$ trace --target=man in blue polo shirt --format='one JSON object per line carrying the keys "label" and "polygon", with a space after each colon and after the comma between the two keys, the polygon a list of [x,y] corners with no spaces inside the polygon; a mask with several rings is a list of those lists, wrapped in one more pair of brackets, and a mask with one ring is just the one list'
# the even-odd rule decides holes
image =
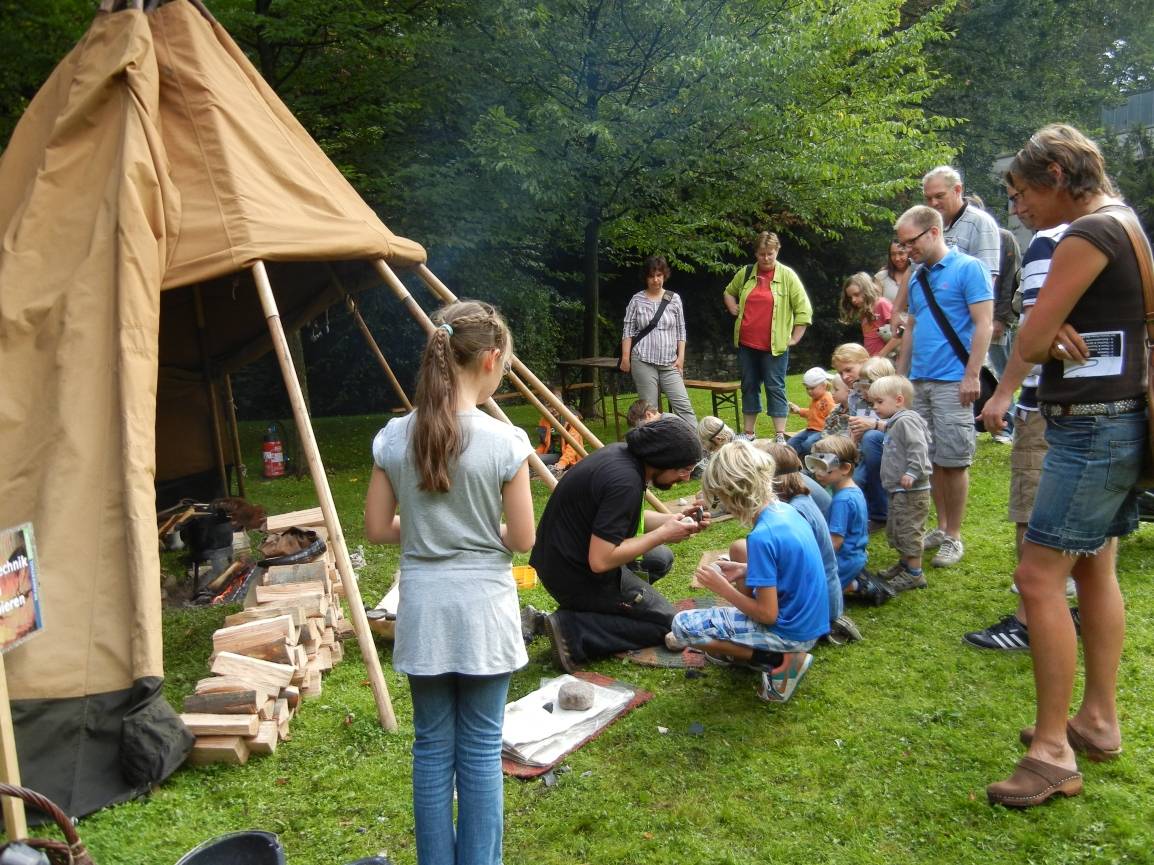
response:
{"label": "man in blue polo shirt", "polygon": [[[946,245],[941,214],[928,206],[916,206],[906,211],[896,223],[895,234],[898,245],[908,250],[910,260],[920,265],[909,282],[909,317],[897,368],[915,383],[915,407],[931,430],[930,458],[933,468],[931,491],[938,517],[938,527],[926,535],[925,548],[939,548],[931,563],[938,568],[956,564],[963,555],[961,532],[969,489],[969,468],[976,449],[972,404],[980,392],[979,373],[989,345],[992,329],[993,298],[989,271],[981,261]],[[969,354],[967,363],[959,358],[933,313],[923,285],[921,272],[926,276],[939,308]]]}

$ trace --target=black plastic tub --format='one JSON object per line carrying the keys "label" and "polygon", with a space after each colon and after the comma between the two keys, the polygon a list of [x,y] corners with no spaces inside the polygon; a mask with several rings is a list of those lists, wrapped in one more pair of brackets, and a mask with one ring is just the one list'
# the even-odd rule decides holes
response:
{"label": "black plastic tub", "polygon": [[285,865],[284,852],[276,834],[257,830],[249,830],[226,834],[203,843],[187,853],[175,865]]}

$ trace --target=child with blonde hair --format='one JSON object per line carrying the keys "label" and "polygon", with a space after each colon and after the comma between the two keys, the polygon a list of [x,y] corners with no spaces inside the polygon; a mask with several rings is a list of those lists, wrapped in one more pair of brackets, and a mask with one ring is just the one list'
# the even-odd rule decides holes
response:
{"label": "child with blonde hair", "polygon": [[847,278],[843,283],[840,301],[840,321],[844,324],[860,323],[864,346],[871,356],[887,357],[900,347],[901,339],[894,333],[891,324],[893,305],[884,295],[883,288],[872,276],[865,272],[858,272]]}
{"label": "child with blonde hair", "polygon": [[705,416],[697,423],[697,431],[706,459],[724,445],[734,440],[735,432],[724,421],[714,416]]}
{"label": "child with blonde hair", "polygon": [[853,479],[859,451],[852,441],[843,437],[831,437],[818,441],[804,462],[819,483],[832,488],[832,500],[828,522],[832,542],[837,555],[839,578],[844,592],[847,596],[875,606],[881,605],[895,595],[884,583],[874,578],[866,569],[869,532],[865,498]]}
{"label": "child with blonde hair", "polygon": [[913,409],[914,391],[912,383],[904,376],[892,375],[877,379],[870,387],[869,395],[877,413],[887,423],[881,465],[881,478],[890,497],[890,505],[886,529],[888,542],[899,553],[900,561],[881,575],[895,592],[926,587],[927,583],[922,567],[923,541],[930,503],[930,475],[932,470],[929,455],[930,432],[924,419]]}
{"label": "child with blonde hair", "polygon": [[671,625],[675,639],[698,648],[717,663],[749,665],[760,672],[759,697],[769,702],[786,702],[813,661],[808,651],[829,629],[829,607],[821,555],[809,526],[796,510],[778,501],[773,491],[775,464],[771,457],[743,440],[724,445],[711,458],[702,480],[706,496],[715,496],[745,525],[752,527],[747,539],[748,562],[721,562],[696,569],[697,582],[733,605],[678,612]]}

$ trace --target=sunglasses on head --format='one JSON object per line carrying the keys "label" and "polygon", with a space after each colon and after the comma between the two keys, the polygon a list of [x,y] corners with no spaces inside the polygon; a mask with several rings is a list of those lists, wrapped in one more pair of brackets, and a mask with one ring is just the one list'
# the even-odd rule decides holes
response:
{"label": "sunglasses on head", "polygon": [[842,463],[836,455],[828,453],[812,453],[805,456],[804,460],[806,468],[815,473],[819,472],[826,473],[838,467]]}

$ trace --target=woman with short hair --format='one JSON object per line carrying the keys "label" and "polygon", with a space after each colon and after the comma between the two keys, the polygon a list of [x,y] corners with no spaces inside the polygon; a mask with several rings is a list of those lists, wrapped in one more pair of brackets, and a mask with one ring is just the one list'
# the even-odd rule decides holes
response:
{"label": "woman with short hair", "polygon": [[735,317],[734,344],[737,348],[741,374],[743,413],[743,439],[755,439],[756,419],[761,410],[761,390],[765,391],[767,414],[771,417],[778,443],[786,443],[785,428],[789,410],[785,392],[785,380],[788,370],[789,350],[800,341],[812,319],[812,307],[797,272],[777,260],[781,245],[776,233],[762,231],[755,240],[754,249],[757,262],[738,271],[724,290],[723,299],[728,312]]}

